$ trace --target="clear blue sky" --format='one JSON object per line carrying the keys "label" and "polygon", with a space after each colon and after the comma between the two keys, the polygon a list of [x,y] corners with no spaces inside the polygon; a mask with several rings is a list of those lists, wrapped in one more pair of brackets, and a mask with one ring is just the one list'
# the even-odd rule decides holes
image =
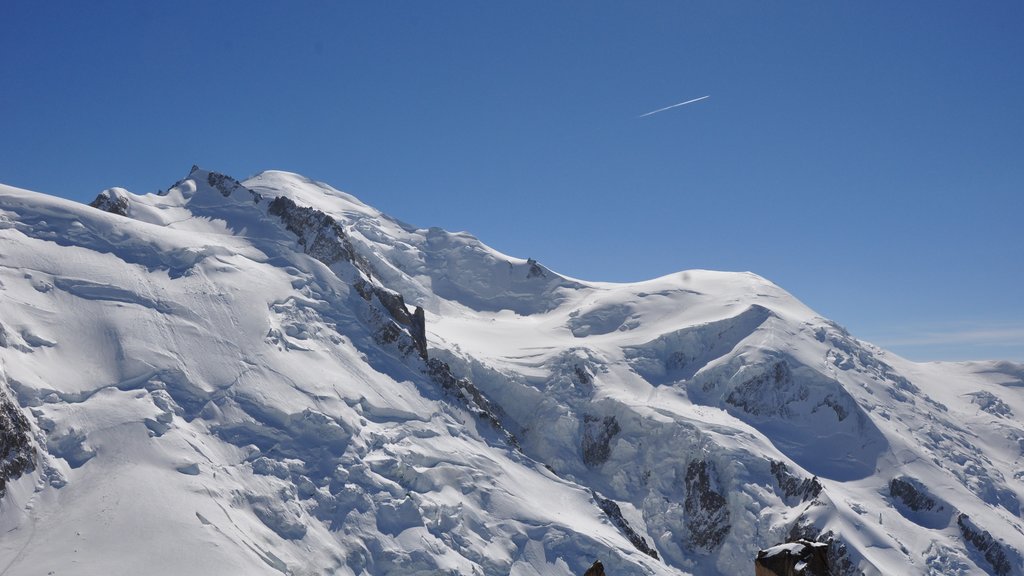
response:
{"label": "clear blue sky", "polygon": [[[6,0],[0,6],[0,182],[86,201],[103,188],[118,185],[140,193],[168,187],[195,163],[241,178],[267,168],[295,171],[328,182],[409,223],[470,231],[506,254],[534,258],[567,275],[598,280],[639,280],[689,268],[754,271],[774,281],[852,332],[915,359],[1024,358],[1024,2],[457,2],[45,2]],[[639,119],[646,112],[707,94],[709,99]]]}

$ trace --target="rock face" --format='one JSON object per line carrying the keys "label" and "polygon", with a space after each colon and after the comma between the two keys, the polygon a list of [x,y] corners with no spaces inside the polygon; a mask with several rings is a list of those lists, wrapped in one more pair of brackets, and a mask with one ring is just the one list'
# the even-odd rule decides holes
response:
{"label": "rock face", "polygon": [[852,556],[850,550],[840,537],[830,530],[821,531],[811,523],[804,523],[800,520],[791,528],[786,541],[793,542],[802,540],[826,544],[826,567],[828,576],[862,576],[866,573],[858,564]]}
{"label": "rock face", "polygon": [[755,562],[755,576],[830,576],[827,564],[827,556],[828,544],[801,539],[794,542],[778,545],[758,552]]}
{"label": "rock face", "polygon": [[600,508],[609,518],[623,533],[637,549],[655,559],[660,559],[657,551],[650,547],[642,536],[633,529],[623,516],[619,505],[615,502],[609,499],[600,497],[594,494]]}
{"label": "rock face", "polygon": [[807,478],[802,479],[790,472],[784,462],[772,460],[771,465],[771,471],[777,482],[780,490],[788,501],[806,502],[818,496],[821,492],[823,488],[817,477]]}
{"label": "rock face", "polygon": [[953,506],[930,492],[928,488],[920,481],[912,477],[900,475],[892,479],[889,484],[889,492],[896,510],[900,512],[905,518],[917,524],[928,528],[940,530],[947,528],[956,510]]}
{"label": "rock face", "polygon": [[917,483],[901,478],[894,478],[889,483],[889,492],[894,498],[898,498],[909,508],[914,511],[925,510],[931,510],[937,505],[934,500],[929,495],[922,492]]}
{"label": "rock face", "polygon": [[[261,199],[260,195],[254,193],[246,188],[233,177],[223,174],[215,172],[209,172],[207,175],[207,183],[219,192],[226,198],[236,191],[242,190],[251,193],[255,202],[259,202]],[[194,174],[201,169],[194,165],[190,174]]]}
{"label": "rock face", "polygon": [[[298,205],[288,197],[278,195],[268,204],[267,213],[281,219],[288,231],[294,234],[306,253],[329,266],[344,261],[351,263],[359,276],[351,283],[359,296],[372,306],[366,313],[370,325],[375,325],[375,341],[381,345],[395,345],[404,356],[413,351],[426,363],[425,373],[446,392],[455,396],[475,414],[487,422],[513,446],[518,446],[515,437],[502,426],[500,407],[492,404],[468,379],[456,377],[446,362],[428,358],[425,311],[418,306],[410,313],[403,296],[399,293],[373,281],[373,266],[356,249],[340,223],[328,214],[313,208]],[[208,182],[226,196],[239,188],[250,192],[258,200],[261,195],[246,188],[233,179],[225,176]],[[371,308],[375,301],[386,314]]]}
{"label": "rock face", "polygon": [[696,460],[689,463],[686,471],[685,482],[686,498],[684,504],[684,509],[688,519],[688,530],[687,543],[694,549],[707,552],[717,548],[731,529],[730,516],[725,498],[718,492],[714,465],[704,460]]}
{"label": "rock face", "polygon": [[280,196],[271,201],[268,207],[268,213],[281,218],[288,230],[297,236],[298,242],[307,254],[328,265],[344,260],[355,262],[354,252],[341,226],[330,216],[318,210],[298,205],[288,197]]}
{"label": "rock face", "polygon": [[923,490],[919,482],[903,477],[892,478],[889,486],[891,495],[900,501],[911,510],[916,511],[927,511],[940,510],[944,507]]}
{"label": "rock face", "polygon": [[527,264],[529,267],[529,271],[526,278],[546,277],[544,270],[536,261],[531,258],[527,260]]}
{"label": "rock face", "polygon": [[1000,542],[987,531],[974,524],[966,514],[960,514],[957,518],[957,524],[963,537],[984,559],[990,566],[994,575],[999,576],[1017,576],[1021,574],[1021,559],[1019,553]]}
{"label": "rock face", "polygon": [[425,313],[421,307],[416,307],[415,311],[410,313],[401,294],[380,286],[375,286],[361,279],[356,281],[355,286],[358,292],[365,300],[370,301],[375,298],[384,308],[394,321],[405,328],[412,340],[414,346],[419,355],[423,360],[427,360],[428,356],[427,351]]}
{"label": "rock face", "polygon": [[122,216],[128,216],[129,204],[128,198],[115,189],[109,189],[100,192],[94,200],[89,205],[93,207],[104,211],[110,213]]}
{"label": "rock face", "polygon": [[433,382],[441,386],[444,391],[453,396],[472,413],[481,419],[489,423],[493,429],[501,435],[509,445],[519,448],[519,444],[514,435],[505,428],[502,422],[504,414],[503,410],[488,399],[483,394],[469,379],[456,377],[453,373],[450,365],[436,358],[431,358],[426,361],[427,368],[426,372]]}
{"label": "rock face", "polygon": [[[328,214],[315,209],[298,205],[288,197],[280,196],[273,199],[267,208],[268,214],[279,217],[284,223],[287,230],[293,233],[306,253],[329,266],[341,261],[349,261],[366,277],[355,279],[354,286],[364,300],[371,301],[375,298],[395,321],[408,332],[417,353],[423,360],[427,360],[425,313],[419,306],[410,314],[402,294],[370,282],[373,276],[372,266],[366,259],[359,255],[342,226]],[[215,173],[210,174],[210,185],[215,186],[226,196],[238,189],[249,190],[230,177],[219,175],[213,180]],[[398,339],[401,328],[396,330],[394,326],[382,326],[377,339],[382,343],[393,343]],[[258,201],[260,195],[250,191]]]}
{"label": "rock face", "polygon": [[593,565],[584,573],[584,576],[605,576],[605,572],[603,564],[599,561],[595,561]]}
{"label": "rock face", "polygon": [[6,493],[7,482],[35,469],[36,461],[36,454],[30,440],[31,429],[27,419],[16,404],[12,401],[4,390],[0,387],[0,498]]}
{"label": "rock face", "polygon": [[620,427],[613,415],[602,417],[586,414],[583,420],[583,429],[581,445],[582,457],[585,464],[590,467],[596,467],[606,462],[610,455],[610,443],[613,437],[620,432]]}

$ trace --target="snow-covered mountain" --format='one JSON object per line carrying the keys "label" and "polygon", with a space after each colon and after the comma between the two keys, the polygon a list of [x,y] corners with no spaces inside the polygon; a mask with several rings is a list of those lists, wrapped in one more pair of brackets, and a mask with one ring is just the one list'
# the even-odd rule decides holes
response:
{"label": "snow-covered mountain", "polygon": [[0,574],[471,574],[580,575],[599,560],[609,575],[752,574],[758,550],[801,537],[826,542],[832,574],[1024,574],[1024,366],[1010,363],[915,364],[857,339],[755,274],[689,271],[630,285],[568,279],[534,261],[507,257],[467,234],[407,226],[324,184],[287,172],[265,172],[243,182],[195,168],[165,193],[138,195],[116,188],[103,192],[91,206],[0,185]]}

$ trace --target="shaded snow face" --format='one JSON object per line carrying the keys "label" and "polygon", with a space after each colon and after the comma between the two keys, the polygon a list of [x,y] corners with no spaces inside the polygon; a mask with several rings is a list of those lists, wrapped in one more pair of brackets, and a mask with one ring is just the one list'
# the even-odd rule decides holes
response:
{"label": "shaded snow face", "polygon": [[139,196],[118,188],[103,192],[91,208],[0,185],[0,401],[0,470],[6,473],[0,556],[13,570],[56,571],[84,562],[99,571],[387,574],[581,574],[599,561],[609,574],[747,574],[759,550],[799,537],[824,541],[824,559],[833,574],[1019,574],[1024,441],[1021,367],[1013,364],[914,365],[860,341],[755,274],[691,271],[635,284],[590,283],[566,278],[534,261],[504,256],[468,234],[405,225],[329,186],[290,173],[266,172],[244,182],[197,168],[165,193]]}

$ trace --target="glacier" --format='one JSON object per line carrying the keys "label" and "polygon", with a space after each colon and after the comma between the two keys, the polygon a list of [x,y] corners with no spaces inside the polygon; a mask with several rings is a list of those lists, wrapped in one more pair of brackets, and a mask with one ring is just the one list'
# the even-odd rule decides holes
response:
{"label": "glacier", "polygon": [[690,270],[638,283],[607,283],[568,278],[534,260],[506,256],[470,235],[405,224],[326,184],[287,172],[267,171],[242,181],[195,167],[185,178],[157,194],[105,189],[90,206],[0,184],[0,575],[130,573],[581,575],[598,560],[610,575],[751,574],[758,551],[800,538],[825,543],[832,574],[1020,574],[1024,573],[1024,366],[1008,362],[914,363],[859,339],[756,274]]}

